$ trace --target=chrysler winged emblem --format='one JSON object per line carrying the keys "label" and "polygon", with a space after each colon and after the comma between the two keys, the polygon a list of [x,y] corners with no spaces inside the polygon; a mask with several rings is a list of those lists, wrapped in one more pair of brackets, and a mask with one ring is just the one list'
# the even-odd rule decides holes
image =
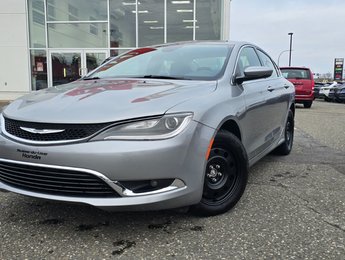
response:
{"label": "chrysler winged emblem", "polygon": [[49,134],[60,133],[65,131],[65,129],[39,129],[31,128],[21,127],[19,128],[27,132],[35,134]]}

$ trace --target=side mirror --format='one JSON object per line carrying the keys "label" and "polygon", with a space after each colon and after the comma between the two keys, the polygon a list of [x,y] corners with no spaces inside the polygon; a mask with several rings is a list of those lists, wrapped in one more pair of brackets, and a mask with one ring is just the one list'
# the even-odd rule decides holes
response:
{"label": "side mirror", "polygon": [[238,76],[235,77],[235,81],[237,84],[241,84],[245,81],[258,79],[267,78],[271,76],[274,70],[268,67],[257,67],[251,66],[253,67],[247,67],[244,71],[244,75]]}

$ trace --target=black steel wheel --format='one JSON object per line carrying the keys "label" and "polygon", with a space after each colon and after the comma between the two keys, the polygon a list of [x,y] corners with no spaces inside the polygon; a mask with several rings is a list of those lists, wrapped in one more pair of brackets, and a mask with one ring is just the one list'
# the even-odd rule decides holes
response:
{"label": "black steel wheel", "polygon": [[283,143],[279,146],[276,148],[275,152],[280,155],[289,155],[292,149],[294,136],[294,116],[292,111],[290,109],[288,116],[285,127],[285,131],[284,133],[285,139]]}
{"label": "black steel wheel", "polygon": [[234,135],[226,131],[222,131],[217,134],[208,159],[205,172],[204,181],[203,194],[200,203],[192,207],[192,211],[198,215],[207,216],[215,215],[223,213],[232,208],[240,199],[246,187],[248,175],[248,162],[245,150],[239,139]]}

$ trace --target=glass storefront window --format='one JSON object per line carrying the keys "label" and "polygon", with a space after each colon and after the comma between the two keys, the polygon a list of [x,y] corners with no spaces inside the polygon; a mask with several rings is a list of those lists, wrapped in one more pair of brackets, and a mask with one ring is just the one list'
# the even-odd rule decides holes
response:
{"label": "glass storefront window", "polygon": [[47,0],[47,11],[49,15],[47,17],[49,21],[107,21],[107,0],[96,0],[98,1],[92,0]]}
{"label": "glass storefront window", "polygon": [[38,90],[43,89],[48,87],[47,78],[47,62],[46,51],[42,50],[31,50],[30,55],[31,75],[32,90]]}
{"label": "glass storefront window", "polygon": [[223,1],[215,0],[198,0],[196,3],[196,40],[221,40],[221,24],[222,8]]}
{"label": "glass storefront window", "polygon": [[107,23],[74,23],[72,24],[48,24],[48,37],[49,47],[54,48],[104,48],[108,47],[107,32]]}
{"label": "glass storefront window", "polygon": [[29,25],[30,47],[32,48],[45,48],[46,46],[45,35],[45,17],[44,4],[44,0],[31,0],[33,1],[28,1],[28,15]]}
{"label": "glass storefront window", "polygon": [[81,76],[81,53],[77,52],[73,53],[66,53],[60,52],[62,53],[51,53],[52,71],[52,82],[53,86],[55,86],[68,83],[76,80],[80,78]]}
{"label": "glass storefront window", "polygon": [[190,0],[186,1],[167,1],[167,42],[186,41],[193,40],[193,29],[194,7],[194,0]]}
{"label": "glass storefront window", "polygon": [[89,72],[93,70],[102,64],[105,60],[107,58],[105,53],[103,52],[99,53],[95,52],[88,52],[85,54],[86,58],[86,64],[87,72]]}
{"label": "glass storefront window", "polygon": [[138,46],[142,47],[143,46],[147,46],[151,45],[164,43],[164,4],[158,4],[152,1],[153,2],[142,2],[138,7]]}
{"label": "glass storefront window", "polygon": [[[32,89],[46,88],[48,84],[59,84],[60,79],[56,79],[59,74],[54,70],[47,75],[47,62],[50,69],[55,64],[61,65],[57,56],[51,55],[55,50],[67,53],[72,51],[81,55],[81,64],[78,73],[83,75],[97,66],[110,54],[110,56],[117,56],[134,48],[170,42],[196,40],[221,40],[222,30],[223,8],[224,0],[126,0],[35,0],[27,0],[28,12],[28,21],[30,45],[32,78]],[[74,72],[73,76],[68,78],[75,80],[76,76],[75,63],[70,69],[66,69],[66,79],[70,70]],[[68,58],[72,55],[66,54]]]}
{"label": "glass storefront window", "polygon": [[136,8],[135,4],[136,0],[127,0],[123,2],[116,0],[110,0],[110,15],[109,19],[110,25],[110,47],[115,48],[128,47],[132,48],[136,47],[136,16],[135,12]]}

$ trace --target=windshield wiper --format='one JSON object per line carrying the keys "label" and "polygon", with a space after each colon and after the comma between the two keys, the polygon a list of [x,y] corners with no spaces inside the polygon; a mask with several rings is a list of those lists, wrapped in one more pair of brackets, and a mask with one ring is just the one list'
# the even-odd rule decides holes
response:
{"label": "windshield wiper", "polygon": [[85,77],[87,78],[83,78],[83,80],[97,80],[101,78],[98,77]]}
{"label": "windshield wiper", "polygon": [[147,78],[162,79],[168,79],[183,80],[190,80],[192,79],[181,77],[166,76],[162,75],[145,75],[137,78]]}

